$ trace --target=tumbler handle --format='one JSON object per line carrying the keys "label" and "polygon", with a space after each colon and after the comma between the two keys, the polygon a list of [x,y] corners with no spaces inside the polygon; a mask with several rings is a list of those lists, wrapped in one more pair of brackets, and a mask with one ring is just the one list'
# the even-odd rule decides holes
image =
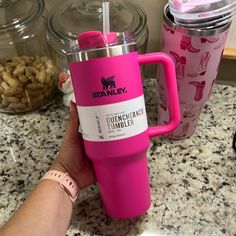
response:
{"label": "tumbler handle", "polygon": [[158,63],[162,64],[164,68],[166,89],[167,93],[168,101],[169,119],[169,123],[165,125],[158,126],[154,126],[149,128],[149,137],[153,137],[169,133],[172,131],[179,125],[180,121],[180,108],[179,103],[177,86],[176,77],[175,66],[173,61],[167,54],[157,52],[159,53],[153,53],[141,55],[139,55],[138,60],[140,65],[145,64],[154,64]]}

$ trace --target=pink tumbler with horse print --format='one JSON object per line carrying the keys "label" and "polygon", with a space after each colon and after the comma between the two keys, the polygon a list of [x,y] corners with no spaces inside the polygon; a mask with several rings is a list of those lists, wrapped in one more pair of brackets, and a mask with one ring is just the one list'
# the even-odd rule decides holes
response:
{"label": "pink tumbler with horse print", "polygon": [[[170,57],[162,53],[156,53],[144,55],[138,55],[134,38],[128,33],[112,33],[104,35],[100,32],[88,32],[79,35],[77,47],[71,49],[68,55],[69,66],[71,74],[82,132],[86,154],[93,163],[105,209],[107,214],[113,218],[118,218],[122,219],[134,217],[144,214],[150,206],[151,200],[148,173],[148,166],[146,154],[150,143],[150,138],[170,132],[179,124],[180,116],[174,64]],[[168,124],[157,127],[148,127],[139,64],[162,63],[165,69],[166,80],[169,102],[170,120]]]}

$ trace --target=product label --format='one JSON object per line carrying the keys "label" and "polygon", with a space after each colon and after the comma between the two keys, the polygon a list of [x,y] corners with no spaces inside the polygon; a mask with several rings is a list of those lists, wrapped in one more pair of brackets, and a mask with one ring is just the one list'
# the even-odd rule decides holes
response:
{"label": "product label", "polygon": [[80,121],[82,133],[84,139],[90,141],[101,142],[118,140],[131,137],[139,134],[143,132],[148,128],[144,98],[145,97],[141,96],[140,97],[126,101],[107,105],[93,106],[78,106],[78,110]]}

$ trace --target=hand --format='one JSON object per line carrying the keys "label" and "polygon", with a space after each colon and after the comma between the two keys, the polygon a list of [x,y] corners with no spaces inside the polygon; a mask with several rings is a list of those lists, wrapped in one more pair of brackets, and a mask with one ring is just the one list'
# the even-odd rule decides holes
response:
{"label": "hand", "polygon": [[71,102],[70,107],[70,117],[60,150],[55,160],[50,169],[53,170],[57,170],[65,172],[68,172],[71,177],[75,180],[79,188],[82,189],[97,182],[96,179],[93,167],[91,162],[86,156],[83,144],[82,135],[78,132],[79,126],[79,122],[76,105]]}

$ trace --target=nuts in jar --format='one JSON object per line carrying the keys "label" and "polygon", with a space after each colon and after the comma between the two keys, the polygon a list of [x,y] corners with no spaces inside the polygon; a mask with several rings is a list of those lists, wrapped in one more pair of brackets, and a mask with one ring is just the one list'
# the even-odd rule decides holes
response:
{"label": "nuts in jar", "polygon": [[56,75],[56,70],[51,59],[45,56],[40,57],[38,56],[16,56],[5,62],[0,62],[0,110],[8,112],[22,112],[34,109],[39,107],[43,105],[49,101],[55,93],[56,85],[55,79]]}

